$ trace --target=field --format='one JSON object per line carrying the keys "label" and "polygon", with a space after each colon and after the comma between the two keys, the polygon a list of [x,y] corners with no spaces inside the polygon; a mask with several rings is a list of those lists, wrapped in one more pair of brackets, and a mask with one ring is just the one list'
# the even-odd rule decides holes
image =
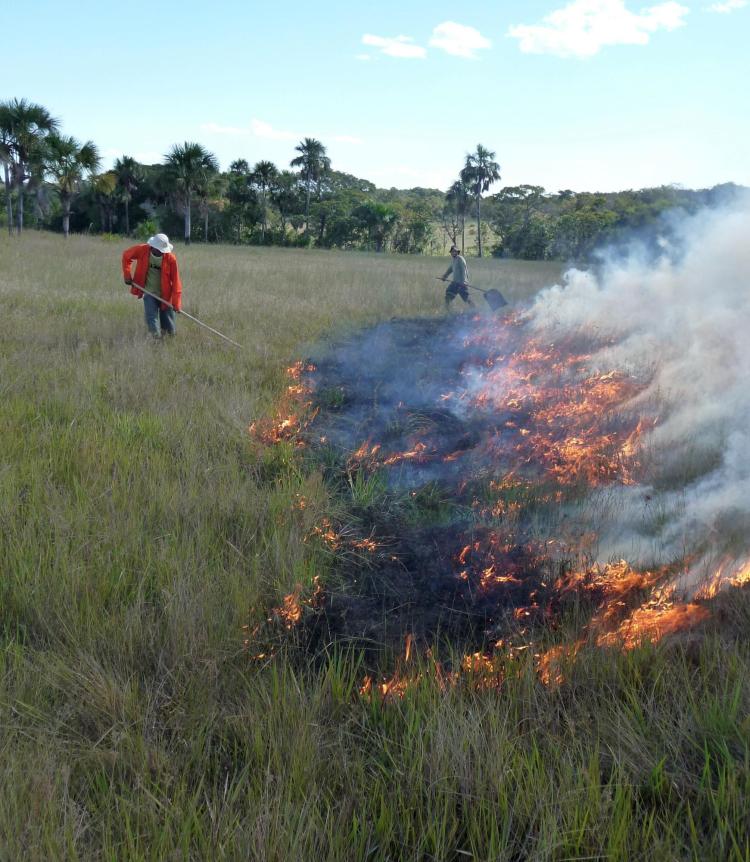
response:
{"label": "field", "polygon": [[[266,660],[252,657],[245,642],[299,582],[328,578],[334,561],[321,545],[305,539],[340,504],[318,471],[305,467],[292,444],[262,449],[247,428],[272,414],[288,383],[286,368],[319,343],[381,320],[441,315],[444,259],[202,246],[177,250],[185,284],[185,309],[246,347],[240,351],[181,318],[174,343],[147,342],[140,307],[121,282],[119,241],[27,233],[20,239],[0,238],[0,294],[3,334],[0,349],[0,749],[4,786],[0,799],[0,859],[517,860],[750,860],[750,651],[747,646],[750,600],[743,591],[723,603],[718,623],[696,636],[628,651],[587,649],[557,687],[541,683],[530,654],[498,689],[466,684],[443,688],[426,671],[401,699],[361,696],[365,659],[357,649],[329,642],[308,655],[293,633],[279,633]],[[557,266],[486,260],[469,264],[475,281],[519,301],[560,277]],[[303,518],[289,515],[301,497],[307,502]]]}

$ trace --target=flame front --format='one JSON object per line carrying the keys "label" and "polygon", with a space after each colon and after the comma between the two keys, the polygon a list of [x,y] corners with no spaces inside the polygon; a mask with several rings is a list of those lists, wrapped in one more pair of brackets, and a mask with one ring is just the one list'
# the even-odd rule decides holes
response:
{"label": "flame front", "polygon": [[287,377],[293,382],[287,385],[285,392],[276,407],[273,417],[265,417],[250,423],[249,430],[250,436],[261,444],[270,446],[285,441],[292,441],[298,446],[305,445],[299,438],[300,431],[313,421],[318,411],[310,411],[311,403],[311,385],[307,380],[303,380],[303,374],[308,374],[315,370],[315,365],[299,361],[286,369]]}
{"label": "flame front", "polygon": [[[684,556],[664,566],[637,567],[624,560],[597,563],[597,523],[565,525],[560,511],[613,486],[646,486],[645,445],[660,419],[657,406],[646,397],[650,379],[606,364],[608,340],[595,332],[556,342],[530,332],[523,318],[508,316],[500,322],[478,322],[463,342],[449,384],[433,388],[430,403],[396,396],[381,410],[379,386],[359,400],[360,412],[312,431],[316,417],[312,365],[298,362],[288,370],[289,383],[271,426],[253,423],[253,436],[267,443],[329,441],[343,451],[340,467],[349,482],[378,473],[385,476],[383,485],[401,492],[399,505],[418,521],[424,489],[440,488],[427,507],[435,535],[442,529],[442,494],[462,510],[451,525],[453,544],[430,535],[455,585],[455,594],[483,615],[483,649],[475,650],[480,638],[470,641],[465,655],[448,670],[430,656],[419,662],[417,642],[410,636],[392,674],[378,681],[370,674],[362,685],[363,695],[395,699],[429,676],[443,687],[460,684],[499,689],[521,655],[530,656],[543,683],[559,686],[583,649],[591,648],[631,649],[688,631],[710,618],[710,603],[721,591],[750,584],[750,558],[725,558],[710,566],[701,558]],[[305,534],[333,555],[373,572],[398,557],[383,551],[393,537],[376,529],[382,522],[374,518],[351,527],[323,519]],[[290,630],[304,618],[304,591],[296,587],[273,613]],[[584,620],[567,642],[555,644],[566,607],[580,608]],[[343,391],[342,376],[332,382]]]}

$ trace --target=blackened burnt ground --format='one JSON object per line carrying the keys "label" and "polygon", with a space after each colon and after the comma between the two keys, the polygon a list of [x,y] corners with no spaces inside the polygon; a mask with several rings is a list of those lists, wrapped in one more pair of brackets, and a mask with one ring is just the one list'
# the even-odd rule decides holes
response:
{"label": "blackened burnt ground", "polygon": [[456,316],[443,319],[396,319],[353,334],[311,357],[315,367],[305,382],[311,387],[315,417],[305,431],[308,456],[321,466],[325,478],[336,490],[348,515],[333,526],[336,558],[335,576],[327,584],[323,611],[317,617],[318,634],[327,640],[348,641],[374,649],[402,644],[407,634],[425,645],[445,640],[465,648],[480,649],[490,641],[555,618],[559,604],[551,588],[561,568],[546,555],[547,541],[558,515],[561,493],[537,464],[518,464],[517,447],[523,429],[533,418],[476,407],[471,393],[478,371],[512,351],[519,332],[496,322],[486,343],[471,337],[481,320]]}

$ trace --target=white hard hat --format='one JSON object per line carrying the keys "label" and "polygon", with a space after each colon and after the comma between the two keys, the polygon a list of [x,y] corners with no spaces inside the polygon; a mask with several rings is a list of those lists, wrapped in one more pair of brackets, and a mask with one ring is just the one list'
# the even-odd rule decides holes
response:
{"label": "white hard hat", "polygon": [[173,247],[168,238],[165,234],[160,233],[153,236],[148,239],[148,245],[163,253],[168,253],[172,251]]}

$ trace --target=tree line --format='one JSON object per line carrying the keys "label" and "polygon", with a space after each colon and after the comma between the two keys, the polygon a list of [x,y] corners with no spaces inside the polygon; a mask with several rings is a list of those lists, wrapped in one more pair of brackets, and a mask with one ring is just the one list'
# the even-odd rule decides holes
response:
{"label": "tree line", "polygon": [[0,220],[11,234],[30,226],[63,232],[95,232],[144,238],[159,230],[192,241],[305,246],[413,253],[442,253],[449,242],[481,257],[487,248],[494,255],[527,259],[585,259],[601,244],[615,242],[663,223],[664,213],[678,208],[690,211],[716,203],[739,190],[730,184],[696,192],[671,186],[605,194],[577,193],[569,189],[550,194],[537,185],[507,186],[490,194],[502,175],[495,153],[480,144],[467,156],[448,192],[428,188],[380,189],[367,180],[334,169],[323,143],[307,136],[299,142],[289,166],[280,168],[267,159],[251,164],[240,157],[222,172],[216,156],[196,141],[173,145],[161,163],[146,165],[127,155],[117,159],[111,169],[102,171],[102,160],[95,143],[62,134],[59,121],[42,105],[18,98],[0,102],[0,162],[3,168],[3,205]]}

